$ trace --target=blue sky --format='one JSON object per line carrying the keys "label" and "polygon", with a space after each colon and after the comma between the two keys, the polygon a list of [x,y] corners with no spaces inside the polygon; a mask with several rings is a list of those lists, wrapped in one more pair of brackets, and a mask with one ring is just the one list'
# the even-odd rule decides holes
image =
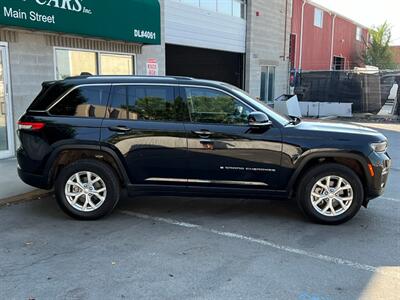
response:
{"label": "blue sky", "polygon": [[315,2],[339,13],[360,23],[370,27],[382,24],[386,19],[392,26],[392,44],[396,45],[400,45],[400,0],[324,0],[312,0]]}

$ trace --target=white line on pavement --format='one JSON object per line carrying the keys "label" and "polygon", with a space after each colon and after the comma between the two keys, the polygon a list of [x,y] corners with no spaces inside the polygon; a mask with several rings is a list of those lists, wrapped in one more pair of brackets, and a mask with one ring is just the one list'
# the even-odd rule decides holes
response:
{"label": "white line on pavement", "polygon": [[393,198],[383,197],[379,197],[379,199],[390,201],[396,202],[400,202],[400,199]]}
{"label": "white line on pavement", "polygon": [[400,279],[400,274],[388,273],[374,266],[359,263],[344,259],[326,255],[311,252],[304,250],[278,244],[265,240],[251,237],[235,233],[211,229],[198,225],[166,218],[148,215],[124,210],[120,210],[121,213],[127,215],[143,219],[155,221],[169,224],[192,229],[196,229],[205,232],[212,233],[217,235],[246,241],[295,254],[301,255],[327,262],[350,267],[355,269],[367,271],[391,277],[395,277],[396,279]]}

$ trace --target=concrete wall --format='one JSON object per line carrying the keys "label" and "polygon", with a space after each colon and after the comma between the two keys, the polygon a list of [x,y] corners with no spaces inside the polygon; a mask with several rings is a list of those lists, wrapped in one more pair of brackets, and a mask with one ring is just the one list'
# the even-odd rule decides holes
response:
{"label": "concrete wall", "polygon": [[136,67],[136,71],[138,75],[146,75],[146,64],[148,59],[156,59],[158,63],[159,73],[160,76],[164,76],[166,72],[165,51],[165,5],[164,0],[160,0],[161,18],[161,45],[146,45],[142,47],[142,54],[137,55],[136,62],[137,66]]}
{"label": "concrete wall", "polygon": [[12,96],[12,101],[14,124],[18,121],[19,117],[25,112],[27,108],[34,99],[41,89],[41,85],[43,81],[54,80],[54,69],[53,48],[46,45],[45,36],[42,34],[19,32],[17,42],[9,42],[9,53]]}
{"label": "concrete wall", "polygon": [[[261,77],[261,67],[267,65],[276,67],[275,96],[276,97],[287,92],[288,88],[289,64],[289,53],[290,23],[291,0],[287,0],[287,15],[286,12],[286,0],[254,0],[248,1],[247,14],[246,72],[246,79],[245,83],[246,89],[253,97],[260,97]],[[285,34],[285,16],[286,18],[286,37]]]}

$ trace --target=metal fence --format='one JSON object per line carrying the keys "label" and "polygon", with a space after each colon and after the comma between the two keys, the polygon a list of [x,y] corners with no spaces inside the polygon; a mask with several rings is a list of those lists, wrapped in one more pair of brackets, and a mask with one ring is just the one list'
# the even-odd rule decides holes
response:
{"label": "metal fence", "polygon": [[399,106],[400,90],[400,70],[394,71],[382,71],[378,72],[364,71],[312,71],[292,74],[292,85],[294,88],[294,93],[297,95],[300,102],[319,103],[328,103],[347,104],[347,107],[351,107],[351,114],[372,114],[386,116],[390,116],[399,115],[400,105]]}

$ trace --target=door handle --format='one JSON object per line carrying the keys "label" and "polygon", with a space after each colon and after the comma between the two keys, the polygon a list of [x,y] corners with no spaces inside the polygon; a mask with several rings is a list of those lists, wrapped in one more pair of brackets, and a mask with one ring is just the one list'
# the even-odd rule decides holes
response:
{"label": "door handle", "polygon": [[112,126],[114,127],[109,127],[109,130],[112,131],[123,133],[123,132],[127,132],[131,130],[129,127],[125,126]]}
{"label": "door handle", "polygon": [[208,130],[201,130],[199,131],[193,131],[193,133],[203,138],[205,138],[209,137],[214,134],[214,133]]}

